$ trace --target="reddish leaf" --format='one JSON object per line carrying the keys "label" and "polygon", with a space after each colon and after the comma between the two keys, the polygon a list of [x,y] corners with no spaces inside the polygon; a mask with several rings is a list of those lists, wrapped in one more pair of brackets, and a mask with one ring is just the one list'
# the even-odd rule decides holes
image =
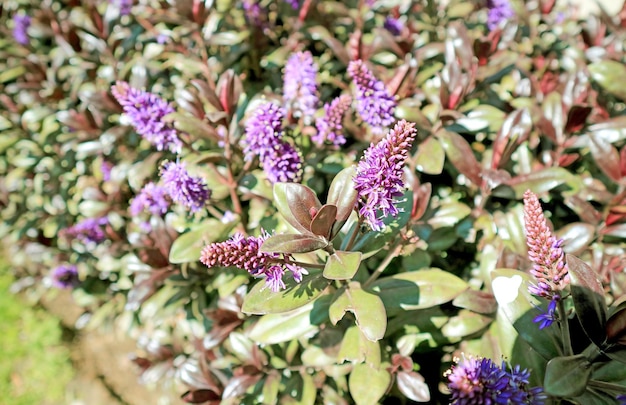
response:
{"label": "reddish leaf", "polygon": [[313,218],[310,226],[311,232],[316,235],[321,236],[327,239],[330,239],[330,232],[335,220],[337,213],[337,207],[334,205],[327,204],[323,205]]}
{"label": "reddish leaf", "polygon": [[589,134],[590,143],[589,145],[590,151],[596,163],[605,174],[612,180],[616,182],[620,180],[621,176],[620,161],[620,157],[618,151],[610,142],[603,138],[597,136],[593,133]]}
{"label": "reddish leaf", "polygon": [[442,129],[435,134],[442,144],[448,158],[458,171],[466,177],[476,185],[480,186],[482,182],[481,174],[482,170],[480,164],[476,159],[472,150],[468,142],[463,137],[456,133]]}
{"label": "reddish leaf", "polygon": [[303,185],[295,183],[276,183],[273,190],[275,206],[288,223],[298,230],[303,233],[310,233],[312,217],[311,213],[316,212],[321,208],[321,204],[318,199],[314,191]]}
{"label": "reddish leaf", "polygon": [[532,119],[528,110],[526,108],[512,112],[507,116],[493,144],[493,154],[491,168],[496,169],[507,163],[512,153],[516,150],[518,146],[526,140],[532,128]]}
{"label": "reddish leaf", "polygon": [[260,251],[267,253],[302,253],[311,252],[326,247],[329,243],[324,239],[316,236],[297,234],[280,234],[272,236],[263,242]]}

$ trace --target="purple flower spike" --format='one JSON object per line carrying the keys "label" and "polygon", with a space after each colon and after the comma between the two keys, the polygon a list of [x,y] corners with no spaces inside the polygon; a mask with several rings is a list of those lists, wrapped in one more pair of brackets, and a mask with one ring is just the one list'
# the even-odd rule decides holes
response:
{"label": "purple flower spike", "polygon": [[285,259],[292,260],[288,254],[282,260],[279,254],[260,252],[262,243],[270,236],[265,232],[259,237],[247,237],[237,234],[227,241],[206,245],[201,254],[200,261],[209,268],[218,267],[236,267],[247,271],[254,276],[263,276],[266,280],[266,286],[275,292],[285,288],[283,277],[286,270],[292,272],[294,279],[299,283],[302,279],[302,274],[307,274],[306,270],[296,265],[284,263]]}
{"label": "purple flower spike", "polygon": [[400,35],[403,29],[403,25],[400,21],[400,20],[390,16],[387,16],[384,22],[384,28],[388,31],[393,35],[396,36]]}
{"label": "purple flower spike", "polygon": [[533,320],[534,323],[539,323],[539,328],[540,330],[548,327],[558,320],[558,315],[556,309],[559,298],[555,297],[553,300],[551,300],[548,306],[547,312],[536,316]]}
{"label": "purple flower spike", "polygon": [[382,230],[384,226],[382,219],[390,215],[396,217],[399,212],[395,205],[394,198],[402,196],[405,188],[403,177],[403,167],[411,148],[416,135],[415,124],[401,120],[389,134],[376,145],[372,144],[365,152],[358,165],[354,181],[361,203],[359,214],[363,216],[371,228],[378,231]]}
{"label": "purple flower spike", "polygon": [[316,122],[317,133],[311,138],[317,145],[321,147],[325,144],[329,144],[337,147],[344,144],[346,140],[343,134],[343,128],[342,123],[344,116],[352,101],[351,97],[347,95],[343,95],[336,98],[329,104],[328,103],[324,105],[325,115],[317,119]]}
{"label": "purple flower spike", "polygon": [[270,153],[266,154],[261,163],[261,167],[263,167],[268,179],[271,183],[284,182],[300,182],[302,173],[302,158],[298,151],[293,146],[287,142],[281,141]]}
{"label": "purple flower spike", "polygon": [[514,17],[515,13],[511,6],[509,0],[488,0],[488,9],[489,7],[488,15],[487,26],[490,31],[494,30],[497,26],[506,21]]}
{"label": "purple flower spike", "polygon": [[519,366],[514,367],[509,373],[505,363],[500,367],[491,360],[486,358],[463,358],[446,373],[448,380],[448,387],[452,394],[451,405],[510,404],[543,405],[546,397],[540,387],[528,388],[530,373],[526,370],[521,370]]}
{"label": "purple flower spike", "polygon": [[303,116],[310,117],[315,114],[319,100],[316,79],[318,68],[314,61],[311,53],[307,51],[292,54],[287,61],[285,68],[284,79],[284,99],[293,109],[295,117]]}
{"label": "purple flower spike", "polygon": [[242,0],[242,6],[243,10],[246,21],[252,26],[259,29],[264,29],[267,25],[268,13],[266,9],[262,7],[259,0]]}
{"label": "purple flower spike", "polygon": [[61,289],[67,289],[76,287],[79,283],[78,273],[76,265],[62,265],[52,270],[50,277],[53,285],[54,286]]}
{"label": "purple flower spike", "polygon": [[126,82],[118,82],[112,88],[112,93],[119,103],[130,120],[133,126],[138,133],[156,147],[159,151],[167,149],[175,153],[179,153],[182,147],[182,143],[176,134],[176,130],[172,128],[162,119],[169,114],[175,112],[174,108],[167,102],[156,95],[151,93],[133,88]]}
{"label": "purple flower spike", "polygon": [[107,217],[102,217],[98,218],[87,218],[72,226],[64,230],[64,234],[68,237],[77,239],[84,244],[89,244],[91,243],[98,244],[102,242],[107,238],[103,227],[108,223]]}
{"label": "purple flower spike", "polygon": [[261,160],[274,149],[276,145],[280,142],[283,135],[282,123],[285,115],[284,110],[275,104],[271,103],[266,103],[258,108],[255,112],[252,117],[247,120],[245,127],[245,136],[242,140],[246,161],[252,160],[256,156],[260,156]]}
{"label": "purple flower spike", "polygon": [[377,132],[381,132],[381,127],[385,127],[391,125],[394,120],[393,114],[396,106],[395,98],[390,95],[383,82],[376,79],[361,59],[355,61],[351,61],[348,67],[348,73],[351,76],[356,88],[356,106],[357,110],[364,122],[368,123]]}
{"label": "purple flower spike", "polygon": [[188,208],[193,212],[199,211],[205,204],[210,197],[211,193],[202,178],[191,176],[185,168],[185,163],[166,162],[162,167],[161,172],[161,177],[165,189],[172,200]]}
{"label": "purple flower spike", "polygon": [[27,31],[31,24],[31,17],[27,15],[22,15],[16,14],[13,18],[14,27],[13,30],[13,36],[16,42],[22,45],[29,45],[29,39]]}
{"label": "purple flower spike", "polygon": [[168,193],[166,189],[151,182],[144,186],[138,195],[133,200],[130,205],[130,211],[131,215],[136,216],[146,210],[155,215],[164,215],[168,211],[170,204],[168,197]]}

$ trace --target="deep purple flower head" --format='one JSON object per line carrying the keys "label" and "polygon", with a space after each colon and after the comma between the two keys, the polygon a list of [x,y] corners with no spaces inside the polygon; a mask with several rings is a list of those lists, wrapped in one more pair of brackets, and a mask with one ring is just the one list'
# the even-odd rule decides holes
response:
{"label": "deep purple flower head", "polygon": [[496,28],[500,23],[510,19],[515,15],[514,11],[509,1],[510,0],[488,0],[488,9],[489,7],[488,15],[487,26],[490,31]]}
{"label": "deep purple flower head", "polygon": [[154,145],[159,151],[167,149],[175,153],[179,153],[183,144],[178,137],[175,129],[165,122],[163,118],[169,114],[175,112],[174,108],[167,102],[156,95],[151,93],[133,88],[127,83],[119,81],[112,88],[112,93],[122,107],[137,132],[144,138]]}
{"label": "deep purple flower head", "polygon": [[110,3],[115,5],[119,10],[120,15],[129,15],[133,4],[133,0],[110,0]]}
{"label": "deep purple flower head", "polygon": [[142,212],[147,210],[154,215],[164,215],[169,210],[170,203],[167,190],[163,187],[159,186],[151,182],[144,186],[140,192],[132,201],[129,208],[131,215],[136,216]]}
{"label": "deep purple flower head", "polygon": [[294,10],[297,10],[299,7],[300,0],[284,0],[284,2],[289,4]]}
{"label": "deep purple flower head", "polygon": [[247,237],[237,234],[227,241],[209,244],[202,251],[200,261],[209,268],[218,267],[236,267],[247,271],[254,276],[264,276],[266,280],[266,286],[275,292],[285,287],[283,276],[286,270],[290,271],[297,282],[302,281],[302,275],[307,273],[305,269],[287,262],[292,258],[288,255],[284,255],[283,260],[277,253],[266,253],[260,251],[261,245],[270,236],[265,232],[259,237]]}
{"label": "deep purple flower head", "polygon": [[352,99],[349,95],[341,95],[333,100],[330,104],[326,103],[324,106],[325,115],[316,120],[317,133],[311,138],[318,146],[329,144],[337,147],[344,144],[346,140],[343,134],[343,129],[342,122],[345,114],[350,106]]}
{"label": "deep purple flower head", "polygon": [[510,372],[506,370],[506,363],[499,367],[488,358],[463,358],[446,373],[448,380],[448,386],[452,395],[450,404],[455,405],[513,404],[543,405],[545,397],[540,387],[532,388],[528,387],[530,373],[526,370],[521,370],[519,366],[514,367]]}
{"label": "deep purple flower head", "polygon": [[318,68],[314,62],[312,54],[307,51],[293,53],[287,61],[284,74],[284,101],[290,105],[294,112],[294,116],[298,117],[301,115],[305,117],[311,117],[315,114],[319,100],[316,79]]}
{"label": "deep purple flower head", "polygon": [[383,82],[376,79],[366,65],[361,59],[355,61],[351,61],[348,67],[348,73],[351,76],[356,88],[356,108],[364,122],[368,123],[375,131],[380,132],[382,127],[386,127],[393,123],[394,119],[393,115],[396,105],[394,97],[390,95]]}
{"label": "deep purple flower head", "polygon": [[624,395],[618,395],[617,398],[616,398],[619,403],[619,405],[626,405],[626,394],[622,394]]}
{"label": "deep purple flower head", "polygon": [[107,225],[108,221],[106,217],[101,217],[99,218],[87,218],[68,228],[63,231],[64,235],[67,237],[78,239],[81,243],[86,244],[93,243],[97,244],[103,242],[106,238],[104,227]]}
{"label": "deep purple flower head", "polygon": [[204,181],[201,177],[195,177],[190,175],[186,169],[184,162],[165,162],[161,169],[161,178],[163,182],[164,188],[172,200],[184,206],[188,207],[190,211],[195,212],[203,208],[205,204],[210,197],[211,193]]}
{"label": "deep purple flower head", "polygon": [[557,294],[549,303],[548,307],[546,312],[536,316],[533,320],[534,323],[539,323],[539,328],[540,330],[548,327],[558,320],[558,314],[556,311],[558,301],[560,298]]}
{"label": "deep purple flower head", "polygon": [[302,173],[302,158],[300,154],[292,145],[285,141],[281,141],[272,149],[264,157],[261,161],[261,166],[266,174],[268,179],[271,183],[284,182],[300,182]]}
{"label": "deep purple flower head", "polygon": [[67,289],[72,288],[77,286],[79,282],[77,267],[74,265],[70,265],[68,264],[59,266],[52,270],[50,276],[53,286],[62,289]]}
{"label": "deep purple flower head", "polygon": [[269,154],[281,140],[283,136],[283,120],[286,112],[280,107],[273,103],[266,103],[257,108],[253,115],[246,121],[245,130],[245,136],[241,141],[244,148],[245,160],[248,161],[253,159],[258,155],[262,161],[266,154]]}
{"label": "deep purple flower head", "polygon": [[387,16],[384,22],[384,28],[391,33],[391,34],[396,36],[401,34],[402,30],[403,30],[403,26],[402,21],[401,23],[399,19],[389,16]]}
{"label": "deep purple flower head", "polygon": [[361,204],[359,214],[363,216],[371,228],[380,231],[384,226],[382,219],[390,215],[395,217],[399,212],[395,205],[394,198],[402,196],[405,188],[403,177],[403,168],[410,151],[416,135],[415,124],[402,120],[378,143],[370,145],[359,162],[354,180]]}
{"label": "deep purple flower head", "polygon": [[256,28],[262,29],[267,26],[268,18],[268,11],[261,5],[259,0],[242,0],[242,6],[244,13],[245,18],[248,24]]}
{"label": "deep purple flower head", "polygon": [[555,237],[549,228],[539,201],[535,194],[528,190],[524,193],[524,216],[526,235],[526,240],[528,248],[528,256],[534,264],[531,274],[536,278],[538,284],[529,286],[529,293],[552,300],[569,284],[569,275],[563,251],[561,247],[563,241]]}
{"label": "deep purple flower head", "polygon": [[29,39],[27,31],[31,24],[31,17],[27,15],[19,14],[15,14],[13,18],[14,27],[13,30],[13,36],[16,42],[22,45],[26,45],[29,43]]}

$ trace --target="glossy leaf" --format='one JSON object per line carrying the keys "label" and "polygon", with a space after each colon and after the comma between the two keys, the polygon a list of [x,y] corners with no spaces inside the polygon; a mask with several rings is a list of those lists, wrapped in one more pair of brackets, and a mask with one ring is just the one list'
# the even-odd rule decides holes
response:
{"label": "glossy leaf", "polygon": [[489,293],[472,289],[468,289],[453,299],[452,304],[460,308],[464,308],[477,313],[486,314],[492,314],[496,312],[497,308],[497,303],[494,296]]}
{"label": "glossy leaf", "polygon": [[356,166],[353,165],[342,170],[335,176],[329,188],[327,200],[327,204],[331,204],[337,206],[336,221],[341,222],[346,221],[355,207],[358,196],[353,180],[356,173]]}
{"label": "glossy leaf", "polygon": [[396,383],[399,390],[408,398],[414,401],[421,402],[429,402],[431,397],[429,388],[422,375],[414,371],[399,371],[396,377]]}
{"label": "glossy leaf", "polygon": [[313,234],[323,237],[330,240],[330,235],[337,213],[337,207],[331,204],[327,204],[323,205],[313,218],[311,224],[310,229]]}
{"label": "glossy leaf", "polygon": [[381,362],[381,352],[380,343],[369,340],[365,337],[357,326],[351,326],[345,331],[337,357],[337,362],[341,364],[346,361],[356,364],[361,363],[365,363],[373,367],[379,367]]}
{"label": "glossy leaf", "polygon": [[556,236],[564,241],[563,246],[564,251],[568,253],[575,253],[586,249],[595,237],[595,227],[590,224],[582,222],[575,222],[567,225],[556,232]]}
{"label": "glossy leaf", "polygon": [[357,405],[376,405],[386,392],[391,382],[391,377],[388,371],[382,369],[374,368],[362,363],[355,366],[352,371],[349,378],[348,384],[351,396]]}
{"label": "glossy leaf", "polygon": [[232,229],[236,224],[235,222],[225,223],[215,219],[208,219],[201,225],[179,236],[172,244],[169,254],[169,262],[176,264],[194,262],[199,260],[200,254],[205,245],[215,242],[224,238]]}
{"label": "glossy leaf", "polygon": [[544,383],[544,389],[547,394],[558,397],[573,397],[581,395],[585,390],[592,371],[591,365],[584,354],[565,357],[557,357],[550,360],[547,365]]}
{"label": "glossy leaf", "polygon": [[244,298],[242,308],[242,312],[249,314],[255,314],[260,315],[274,313],[285,313],[301,307],[318,298],[326,288],[330,282],[319,275],[304,276],[303,282],[298,283],[290,277],[285,279],[286,289],[275,293],[266,287],[265,281],[261,280],[255,284]]}
{"label": "glossy leaf", "polygon": [[196,139],[210,139],[218,141],[220,138],[215,128],[202,120],[192,116],[180,113],[172,113],[164,117],[164,121],[173,123],[173,126],[178,130],[190,134]]}
{"label": "glossy leaf", "polygon": [[613,341],[618,339],[622,339],[626,338],[626,308],[621,308],[613,314],[611,316],[607,321],[606,330],[607,337],[609,341]]}
{"label": "glossy leaf", "polygon": [[302,253],[311,252],[325,247],[329,244],[325,239],[308,234],[281,234],[277,235],[274,235],[265,240],[261,246],[260,251],[268,253]]}
{"label": "glossy leaf", "polygon": [[330,306],[329,312],[331,323],[336,324],[348,310],[355,315],[357,325],[367,339],[374,341],[380,340],[384,336],[387,324],[387,315],[382,300],[378,296],[363,290],[358,282],[351,282],[347,287],[340,291]]}
{"label": "glossy leaf", "polygon": [[337,251],[328,258],[324,269],[323,276],[328,279],[335,280],[348,280],[352,279],[358,270],[360,265],[362,256],[361,252],[355,252]]}
{"label": "glossy leaf", "polygon": [[310,233],[312,217],[312,208],[316,212],[321,208],[321,204],[318,199],[314,191],[303,185],[296,183],[275,183],[273,189],[275,206],[288,223],[302,233]]}
{"label": "glossy leaf", "polygon": [[457,316],[451,317],[449,321],[441,330],[444,336],[452,340],[462,338],[473,334],[487,327],[493,320],[493,318],[465,310],[460,310]]}
{"label": "glossy leaf", "polygon": [[274,344],[288,341],[302,336],[306,336],[310,335],[316,331],[318,327],[311,322],[311,312],[313,308],[313,301],[308,304],[288,313],[268,314],[261,317],[249,333],[249,338],[260,344]]}
{"label": "glossy leaf", "polygon": [[401,273],[389,277],[381,278],[372,284],[372,290],[380,296],[390,317],[404,310],[405,311],[433,307],[452,300],[468,288],[468,284],[453,274],[434,268]]}
{"label": "glossy leaf", "polygon": [[566,258],[571,284],[571,292],[577,317],[586,335],[598,346],[602,345],[606,339],[606,332],[607,312],[604,295],[604,290],[596,272],[588,265],[583,261],[572,255],[568,254]]}
{"label": "glossy leaf", "polygon": [[530,190],[536,194],[542,194],[551,190],[562,184],[566,184],[572,189],[572,193],[576,192],[582,187],[581,180],[569,171],[560,167],[551,167],[517,176],[505,183],[514,189],[516,198],[521,199],[526,190]]}
{"label": "glossy leaf", "polygon": [[493,145],[493,152],[491,166],[492,169],[502,168],[508,162],[510,157],[517,147],[519,145],[527,139],[532,128],[532,118],[527,108],[517,110],[508,115],[498,133]]}
{"label": "glossy leaf", "polygon": [[599,168],[613,181],[617,182],[621,179],[620,158],[618,150],[609,142],[607,140],[595,135],[594,133],[589,133],[589,137],[590,141],[589,146],[590,152]]}
{"label": "glossy leaf", "polygon": [[593,63],[588,66],[592,79],[608,92],[624,101],[626,98],[626,89],[621,84],[624,77],[626,77],[626,67],[624,64],[617,61],[609,60],[603,60],[598,62]]}
{"label": "glossy leaf", "polygon": [[445,152],[440,142],[434,137],[429,137],[419,145],[417,153],[415,157],[415,165],[418,171],[429,174],[437,175],[442,173],[445,160]]}
{"label": "glossy leaf", "polygon": [[439,130],[436,134],[445,152],[447,157],[457,170],[471,181],[478,186],[482,185],[481,173],[482,169],[473,152],[468,142],[460,134],[445,130]]}

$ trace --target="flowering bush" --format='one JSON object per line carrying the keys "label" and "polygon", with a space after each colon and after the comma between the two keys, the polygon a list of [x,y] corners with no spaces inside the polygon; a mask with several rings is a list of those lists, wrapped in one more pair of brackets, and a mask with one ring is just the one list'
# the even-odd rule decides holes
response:
{"label": "flowering bush", "polygon": [[143,382],[165,381],[186,403],[394,403],[400,401],[465,404],[620,403],[626,388],[626,253],[626,147],[625,92],[620,79],[626,76],[624,14],[578,19],[575,9],[555,9],[553,1],[524,2],[340,1],[61,1],[8,0],[0,13],[6,36],[0,43],[2,232],[21,287],[43,295],[48,287],[67,288],[90,316],[90,325],[113,324],[128,329],[139,345],[136,360]]}

